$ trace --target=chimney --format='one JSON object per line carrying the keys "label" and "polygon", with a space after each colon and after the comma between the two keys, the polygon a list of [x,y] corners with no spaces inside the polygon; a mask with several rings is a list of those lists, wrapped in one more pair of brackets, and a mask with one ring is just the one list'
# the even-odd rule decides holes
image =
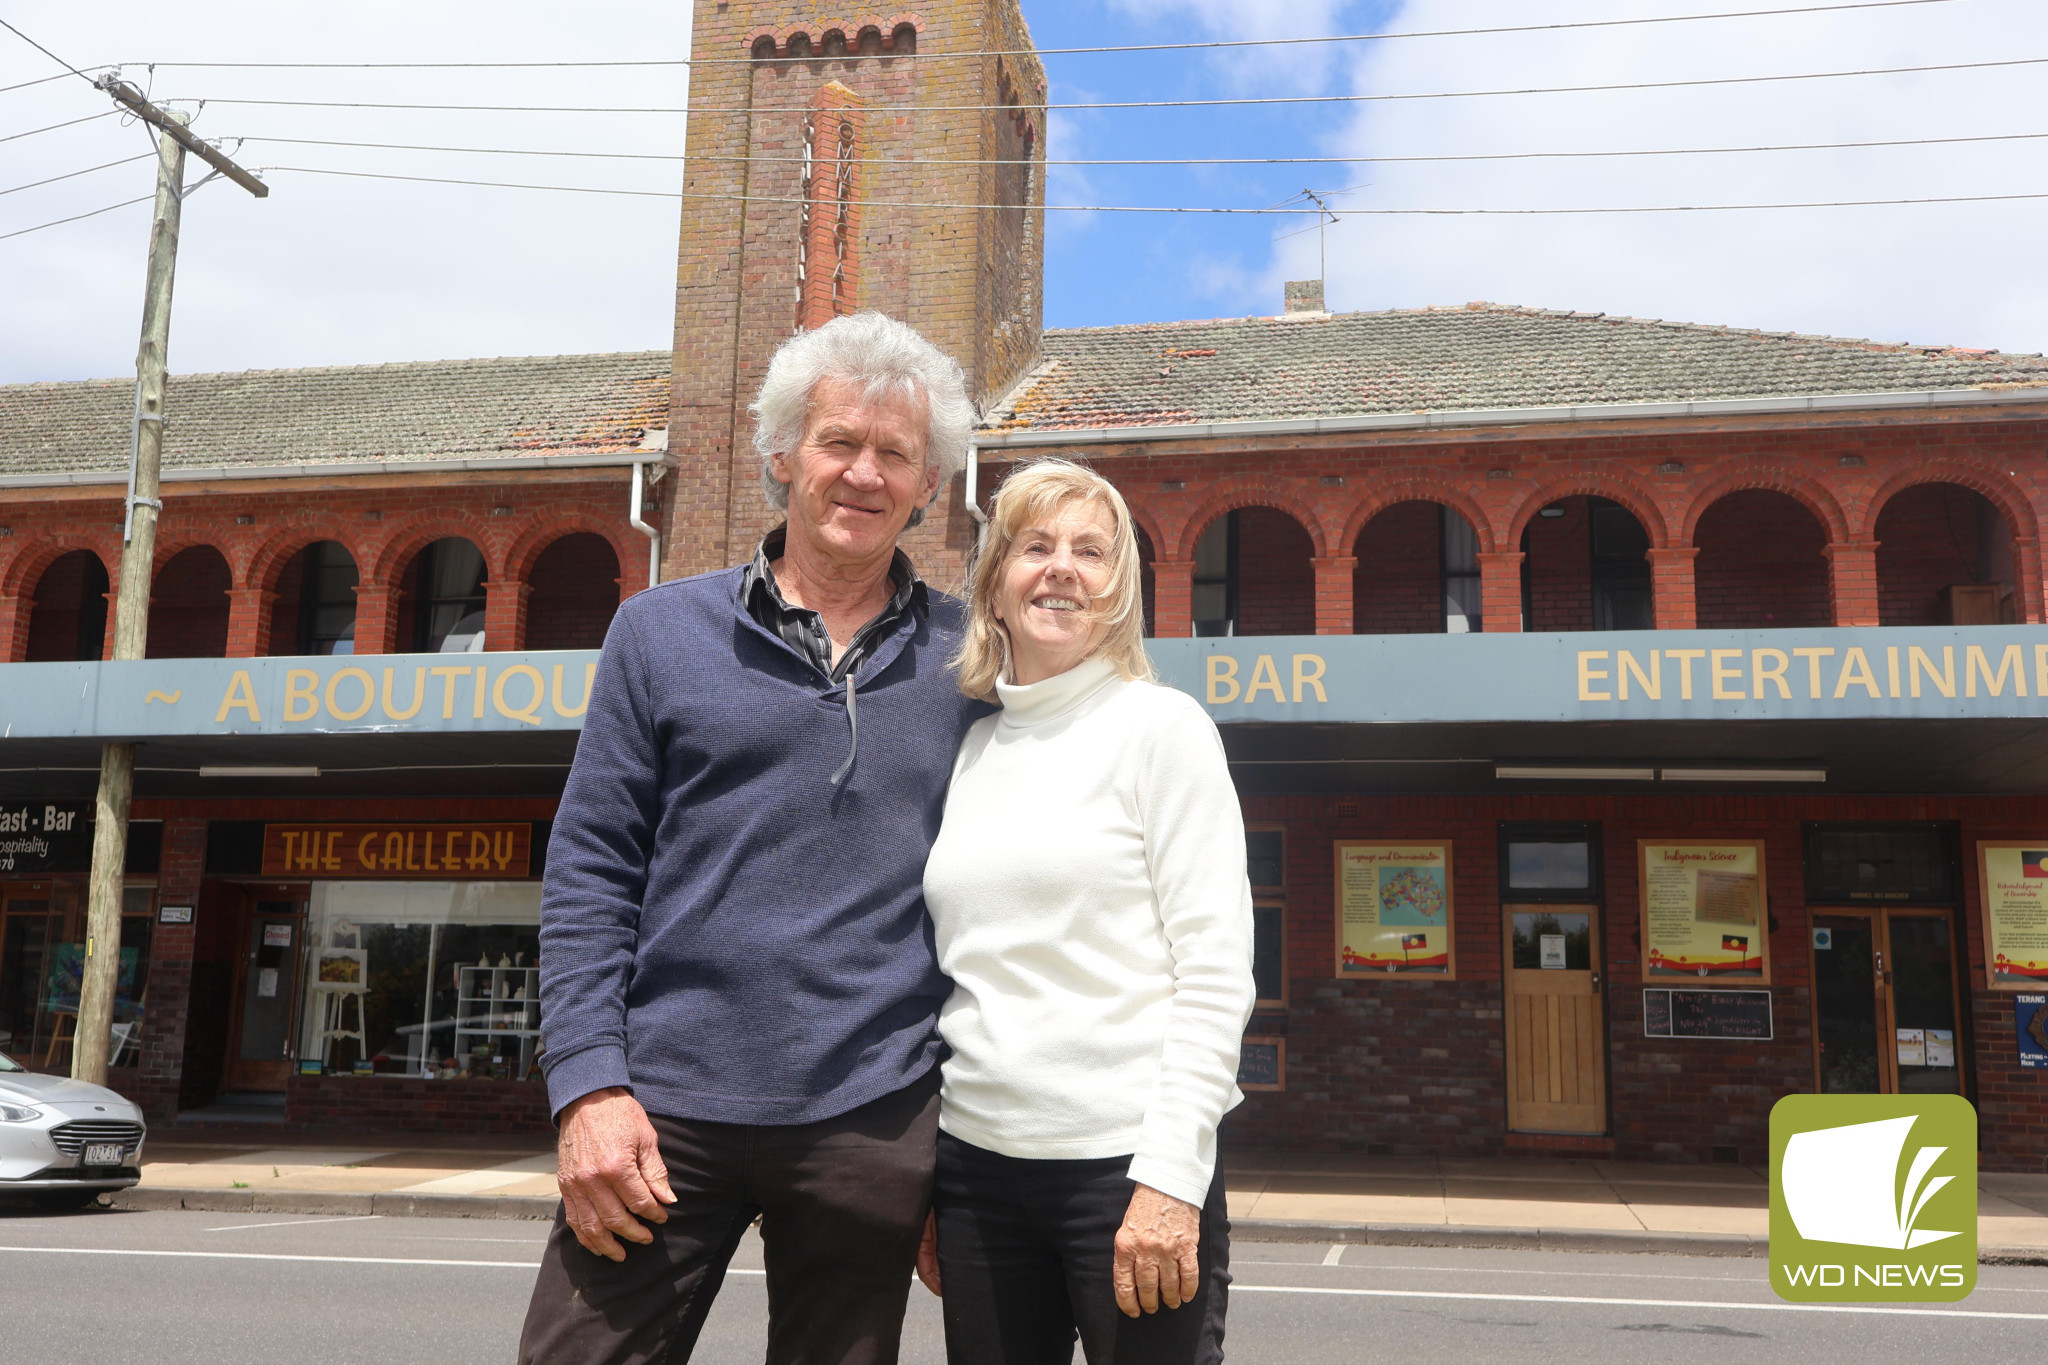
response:
{"label": "chimney", "polygon": [[1324,313],[1324,284],[1322,280],[1287,281],[1284,286],[1284,310],[1286,314]]}

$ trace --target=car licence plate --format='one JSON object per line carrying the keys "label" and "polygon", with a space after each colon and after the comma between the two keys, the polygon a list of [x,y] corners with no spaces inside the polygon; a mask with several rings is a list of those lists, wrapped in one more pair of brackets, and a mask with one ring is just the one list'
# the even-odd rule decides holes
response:
{"label": "car licence plate", "polygon": [[117,1166],[121,1164],[123,1148],[120,1143],[100,1143],[86,1145],[81,1163],[86,1166]]}

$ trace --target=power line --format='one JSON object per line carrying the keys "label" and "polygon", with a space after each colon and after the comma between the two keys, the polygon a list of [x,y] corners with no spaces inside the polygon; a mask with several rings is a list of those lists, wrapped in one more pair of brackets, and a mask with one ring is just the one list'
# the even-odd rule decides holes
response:
{"label": "power line", "polygon": [[[1677,15],[1456,29],[1396,31],[1287,38],[899,54],[849,53],[827,57],[817,53],[808,58],[777,58],[772,60],[858,60],[882,55],[923,61],[1010,56],[1045,56],[1203,50],[1511,34],[1828,13],[1950,3],[1955,0],[1858,0],[1852,3]],[[315,70],[424,69],[563,69],[753,65],[762,60],[749,56],[727,58],[517,62],[157,62],[162,68]]]}
{"label": "power line", "polygon": [[0,19],[0,27],[4,27],[52,60],[65,67],[68,72],[90,83],[92,78],[49,50],[4,19]]}
{"label": "power line", "polygon": [[[1328,210],[1336,216],[1525,216],[1710,212],[1982,203],[2048,199],[2048,192],[2012,194],[1798,202],[1508,209],[1373,208]],[[433,184],[683,200],[798,205],[810,202],[800,197],[729,195],[488,181],[290,166],[268,166],[262,170]],[[1256,216],[1291,216],[1310,211],[1302,208],[1248,208],[1209,206],[1133,206],[1057,204],[1016,205],[880,200],[865,200],[862,208],[1104,212],[1109,213]]]}
{"label": "power line", "polygon": [[62,80],[71,73],[67,72],[56,75],[48,76],[7,86],[0,86],[0,94]]}
{"label": "power line", "polygon": [[146,195],[88,212],[54,220],[31,227],[0,234],[0,241],[106,213],[137,204],[152,202],[155,195]]}
{"label": "power line", "polygon": [[[1061,102],[1028,105],[858,106],[861,113],[914,113],[1058,110],[1104,110],[1362,103],[1693,88],[2022,67],[2048,64],[2048,57],[1836,71],[1569,86],[1433,92],[1283,96],[1196,100]],[[485,105],[209,98],[209,104],[245,106],[471,112],[637,114],[811,114],[809,106],[778,108],[742,107],[647,107]]]}
{"label": "power line", "polygon": [[[1014,158],[898,159],[897,164],[920,166],[1075,166],[1084,167],[1399,164],[1740,154],[1949,145],[2048,139],[2048,133],[2003,134],[1818,143],[1683,148],[1551,151],[1426,155],[1366,155],[1350,157],[1139,158],[1022,160]],[[637,161],[727,163],[803,163],[803,156],[687,156],[681,153],[633,153],[410,144],[252,136],[242,142],[442,153]]]}
{"label": "power line", "polygon": [[0,142],[10,141],[93,121],[119,113],[118,109],[110,109],[103,112],[15,134],[0,136]]}
{"label": "power line", "polygon": [[131,157],[21,185],[0,191],[1,196],[74,178],[112,167],[129,164],[136,161],[155,158],[155,152],[147,152]]}

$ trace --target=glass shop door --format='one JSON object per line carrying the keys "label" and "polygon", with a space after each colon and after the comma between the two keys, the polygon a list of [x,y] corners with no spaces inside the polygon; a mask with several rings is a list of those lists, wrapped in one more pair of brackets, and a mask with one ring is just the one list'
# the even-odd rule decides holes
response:
{"label": "glass shop door", "polygon": [[1959,974],[1952,914],[1945,910],[1847,908],[1815,910],[1811,922],[1818,1088],[1823,1093],[1962,1093]]}
{"label": "glass shop door", "polygon": [[295,901],[253,900],[243,903],[241,939],[243,956],[237,976],[235,1004],[223,1082],[223,1090],[283,1092],[291,1069],[292,1037],[300,984],[305,917],[303,904]]}

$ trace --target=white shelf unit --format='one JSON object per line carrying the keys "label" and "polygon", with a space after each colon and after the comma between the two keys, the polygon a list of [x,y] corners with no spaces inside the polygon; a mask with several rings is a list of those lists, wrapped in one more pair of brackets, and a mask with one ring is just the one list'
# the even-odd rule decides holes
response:
{"label": "white shelf unit", "polygon": [[454,1047],[458,1058],[469,1058],[478,1042],[489,1043],[492,1056],[504,1056],[509,1063],[509,1079],[524,1080],[532,1066],[541,1035],[538,990],[539,967],[489,967],[478,965],[458,968],[458,997]]}

